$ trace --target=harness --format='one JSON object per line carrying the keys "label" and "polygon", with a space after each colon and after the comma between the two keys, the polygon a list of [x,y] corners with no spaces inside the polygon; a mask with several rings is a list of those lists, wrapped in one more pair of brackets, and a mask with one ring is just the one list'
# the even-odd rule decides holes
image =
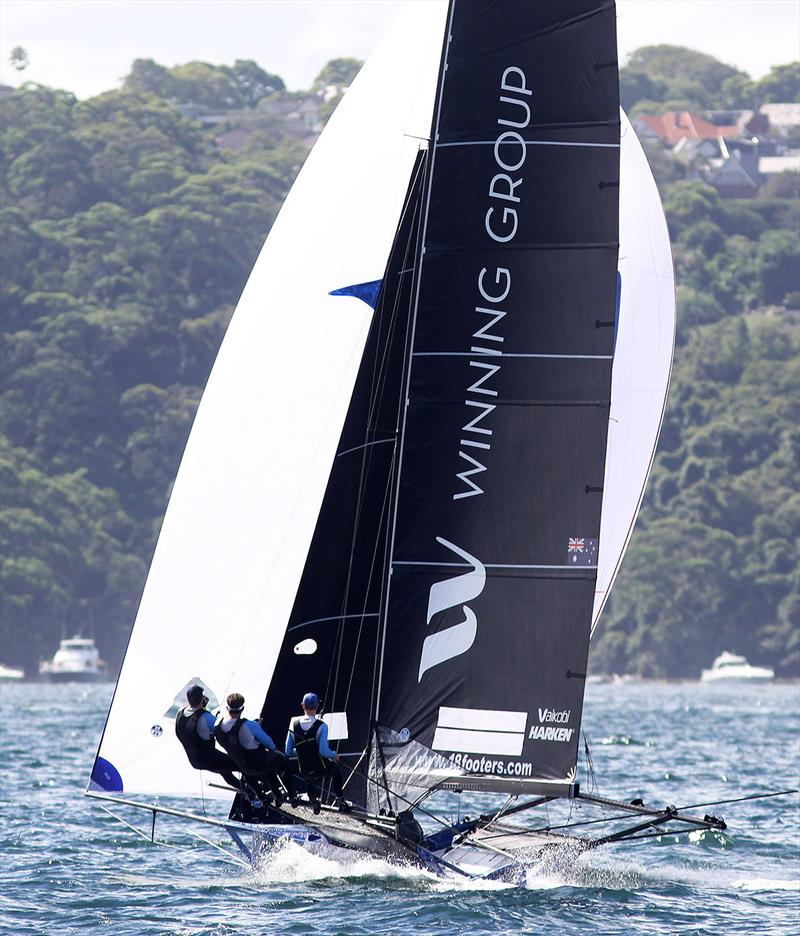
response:
{"label": "harness", "polygon": [[309,776],[317,776],[328,771],[328,765],[326,760],[320,752],[317,735],[323,722],[319,719],[315,719],[307,729],[303,729],[300,724],[301,717],[292,718],[290,729],[293,735],[300,773]]}
{"label": "harness", "polygon": [[188,716],[181,709],[176,718],[175,727],[176,735],[186,752],[190,764],[197,769],[203,769],[210,764],[214,750],[214,742],[213,737],[207,740],[200,737],[197,730],[199,719],[205,713],[203,709],[198,709]]}
{"label": "harness", "polygon": [[220,722],[215,728],[214,735],[222,746],[228,753],[242,772],[246,774],[264,769],[266,758],[266,751],[260,746],[253,749],[245,748],[242,744],[239,737],[241,728],[245,721],[242,717],[236,719],[228,732],[224,731]]}

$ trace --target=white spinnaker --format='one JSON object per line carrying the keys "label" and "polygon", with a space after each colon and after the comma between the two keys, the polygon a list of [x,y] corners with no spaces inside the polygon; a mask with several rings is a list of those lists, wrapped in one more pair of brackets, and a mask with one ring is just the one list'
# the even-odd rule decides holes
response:
{"label": "white spinnaker", "polygon": [[174,734],[174,720],[166,714],[188,682],[199,677],[220,701],[232,690],[245,694],[247,715],[257,716],[271,676],[300,579],[367,336],[372,310],[358,298],[327,295],[332,290],[382,277],[420,140],[429,134],[446,10],[442,3],[414,3],[401,16],[394,29],[358,75],[307,160],[283,206],[245,288],[213,368],[177,476],[99,750],[107,776],[118,771],[124,792],[188,796],[213,795],[207,784],[215,776],[193,770]]}
{"label": "white spinnaker", "polygon": [[658,191],[644,152],[626,115],[621,111],[620,233],[619,268],[621,279],[621,295],[615,347],[600,536],[598,571],[592,627],[594,631],[619,569],[639,511],[663,419],[672,364],[676,324],[674,276],[668,230]]}

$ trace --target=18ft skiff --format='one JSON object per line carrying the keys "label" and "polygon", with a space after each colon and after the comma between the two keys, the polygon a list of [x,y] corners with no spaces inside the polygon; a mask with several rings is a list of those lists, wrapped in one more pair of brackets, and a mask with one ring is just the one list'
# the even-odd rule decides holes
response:
{"label": "18ft skiff", "polygon": [[[720,820],[587,797],[575,779],[590,635],[616,575],[639,508],[659,432],[669,382],[675,323],[672,265],[664,216],[645,157],[619,105],[614,3],[607,0],[561,0],[557,3],[455,1],[413,5],[360,73],[306,162],[254,267],[209,380],[172,494],[89,786],[92,796],[169,813],[224,827],[249,858],[285,836],[311,848],[325,843],[418,861],[438,871],[486,877],[514,874],[532,848],[571,842],[584,846],[678,828],[725,828]],[[287,808],[252,817],[238,804],[227,820],[165,806],[153,796],[232,798],[216,777],[192,770],[174,736],[173,719],[195,681],[205,686],[214,706],[233,690],[259,706],[266,731],[279,741],[305,690],[319,692],[345,771],[352,815]],[[519,818],[559,798],[617,807],[612,819],[631,818],[621,831],[581,840]],[[434,793],[457,790],[502,794],[495,809],[477,819],[445,821],[427,809]]]}

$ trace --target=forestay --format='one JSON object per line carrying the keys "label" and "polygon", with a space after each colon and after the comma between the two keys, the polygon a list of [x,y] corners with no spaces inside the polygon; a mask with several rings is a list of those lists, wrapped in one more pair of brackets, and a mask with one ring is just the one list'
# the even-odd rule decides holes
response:
{"label": "forestay", "polygon": [[199,408],[169,504],[93,773],[91,789],[196,796],[208,792],[206,777],[191,768],[173,736],[174,715],[189,683],[203,682],[215,702],[234,689],[245,694],[255,716],[272,673],[301,576],[357,374],[373,310],[357,296],[330,296],[331,291],[381,278],[397,227],[420,140],[429,132],[444,11],[439,4],[412,4],[388,39],[359,74],[305,164],[278,217],[236,309]]}

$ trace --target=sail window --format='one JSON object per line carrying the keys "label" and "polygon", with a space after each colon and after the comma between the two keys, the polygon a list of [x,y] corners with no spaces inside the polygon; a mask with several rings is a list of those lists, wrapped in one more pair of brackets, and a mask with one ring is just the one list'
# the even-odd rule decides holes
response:
{"label": "sail window", "polygon": [[294,646],[294,654],[299,655],[313,655],[316,651],[318,647],[317,642],[312,638],[307,638],[300,642]]}

